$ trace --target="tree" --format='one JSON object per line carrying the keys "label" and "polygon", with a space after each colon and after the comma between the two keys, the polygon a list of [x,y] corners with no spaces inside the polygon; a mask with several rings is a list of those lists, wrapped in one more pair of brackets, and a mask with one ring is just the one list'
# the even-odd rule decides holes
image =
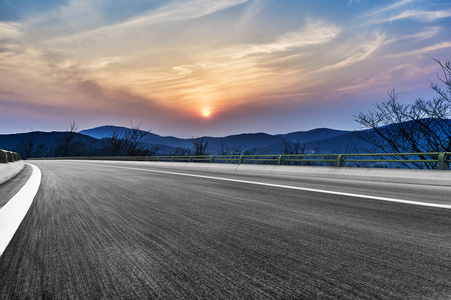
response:
{"label": "tree", "polygon": [[173,156],[190,156],[193,150],[187,147],[176,147],[174,152],[170,155]]}
{"label": "tree", "polygon": [[125,130],[121,130],[115,127],[110,137],[103,139],[103,151],[106,155],[117,156],[151,156],[160,150],[160,148],[152,145],[150,149],[146,144],[145,140],[146,136],[150,133],[150,130],[146,131],[140,130],[140,125],[134,126],[132,122],[130,129]]}
{"label": "tree", "polygon": [[287,155],[296,154],[306,154],[306,148],[299,140],[295,140],[297,141],[292,143],[285,141],[287,140],[283,140],[284,146],[283,154]]}
{"label": "tree", "polygon": [[79,156],[83,155],[85,146],[86,146],[84,142],[77,138],[77,133],[78,127],[74,121],[70,123],[70,129],[63,132],[55,139],[53,144],[51,148],[52,148],[51,152],[54,157],[60,157]]}
{"label": "tree", "polygon": [[192,149],[192,155],[197,156],[205,156],[209,154],[208,152],[209,144],[202,136],[202,138],[198,137],[199,138],[193,138],[192,141],[193,144]]}
{"label": "tree", "polygon": [[[298,140],[295,141],[297,142],[289,142],[285,140],[283,140],[284,146],[283,154],[286,155],[306,154],[306,147]],[[291,162],[286,162],[286,164],[291,163],[289,164],[297,165],[301,164],[301,162],[295,161]],[[290,159],[302,159],[302,157],[300,156],[290,156]]]}
{"label": "tree", "polygon": [[243,155],[244,151],[241,147],[241,146],[236,144],[233,146],[229,146],[228,144],[224,144],[224,142],[222,138],[221,141],[220,147],[217,152],[219,156],[220,155]]}
{"label": "tree", "polygon": [[19,143],[16,148],[16,152],[19,153],[24,160],[29,158],[40,157],[44,156],[46,151],[46,147],[45,147],[44,143],[37,143],[36,139],[35,138],[36,132],[32,131],[24,136],[19,142]]}
{"label": "tree", "polygon": [[[445,84],[445,89],[441,88],[438,84],[431,82],[431,88],[437,92],[438,97],[429,100],[417,99],[414,103],[408,104],[403,104],[398,101],[399,94],[394,89],[388,93],[389,99],[376,104],[375,108],[367,113],[360,112],[355,120],[365,129],[370,129],[362,132],[361,138],[374,148],[372,149],[383,153],[408,153],[431,152],[451,152],[451,62],[442,63],[437,60],[435,60],[440,66],[445,77],[438,77],[441,82]],[[436,163],[411,163],[413,164],[404,163],[403,165],[407,167],[424,168],[436,168]],[[428,157],[420,154],[417,158],[424,159],[428,159]],[[406,156],[401,155],[397,158],[407,159]]]}

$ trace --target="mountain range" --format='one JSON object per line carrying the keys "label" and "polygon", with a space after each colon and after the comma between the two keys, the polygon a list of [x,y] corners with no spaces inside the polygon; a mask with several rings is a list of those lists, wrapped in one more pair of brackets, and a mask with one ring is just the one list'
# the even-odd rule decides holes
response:
{"label": "mountain range", "polygon": [[[206,136],[202,137],[208,144],[208,152],[213,155],[219,154],[221,149],[225,147],[239,149],[244,152],[259,154],[278,154],[284,151],[286,144],[291,145],[298,143],[308,151],[312,152],[320,147],[322,152],[332,152],[344,150],[354,132],[324,128],[320,128],[307,131],[300,131],[283,134],[279,134],[273,135],[265,133],[246,133],[226,136],[224,137],[214,137]],[[146,144],[159,147],[161,150],[157,154],[161,155],[172,154],[178,148],[192,148],[194,138],[184,139],[171,136],[162,136],[149,132],[143,140]],[[129,131],[129,128],[113,126],[102,126],[94,128],[80,131],[79,133],[98,139],[107,138],[111,136],[115,130],[123,133]]]}
{"label": "mountain range", "polygon": [[[283,153],[286,147],[300,147],[309,153],[319,152],[326,153],[336,153],[353,152],[361,141],[358,137],[359,132],[346,131],[324,128],[312,129],[314,130],[292,132],[285,134],[247,133],[218,137],[205,136],[201,138],[208,143],[208,154],[213,155],[220,154],[221,150],[225,148],[238,150],[242,153],[261,154],[276,154]],[[6,149],[20,152],[20,148],[27,144],[31,139],[35,145],[40,145],[44,148],[51,149],[57,139],[68,133],[66,132],[36,132],[0,135],[0,149]],[[143,139],[144,145],[149,148],[153,146],[160,149],[155,155],[171,155],[182,149],[188,149],[192,147],[194,138],[187,139],[170,136],[161,136],[152,132],[148,132]],[[114,132],[122,134],[132,131],[130,128],[115,126],[102,126],[94,128],[80,131],[74,134],[74,138],[81,141],[91,149],[99,149],[103,140],[111,137]],[[86,151],[82,152],[86,155],[93,155],[94,151]],[[144,134],[144,131],[139,131]]]}

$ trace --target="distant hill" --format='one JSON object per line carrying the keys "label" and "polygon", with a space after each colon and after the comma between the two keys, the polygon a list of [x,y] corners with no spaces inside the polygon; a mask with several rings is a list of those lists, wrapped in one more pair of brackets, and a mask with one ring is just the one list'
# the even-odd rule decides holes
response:
{"label": "distant hill", "polygon": [[[53,149],[56,140],[66,135],[66,132],[46,132],[34,131],[36,132],[20,133],[14,134],[0,135],[0,149],[10,150],[15,151],[19,153],[26,158],[23,152],[23,148],[25,148],[27,144],[29,145],[33,144],[35,148],[40,148],[38,156],[51,156]],[[74,139],[81,142],[81,144],[85,145],[87,149],[93,149],[98,146],[99,140],[83,134],[78,133],[74,133]],[[85,153],[91,153],[90,151]]]}
{"label": "distant hill", "polygon": [[[257,154],[266,154],[264,153],[277,154],[282,153],[286,144],[292,144],[298,141],[308,150],[312,151],[319,148],[322,152],[340,152],[345,151],[346,145],[356,143],[357,135],[353,134],[352,132],[325,128],[319,128],[314,130],[293,132],[285,134],[279,134],[273,135],[265,133],[246,133],[226,136],[224,137],[201,137],[209,143],[209,154],[214,155],[219,154],[221,149],[228,148],[233,148]],[[0,148],[12,150],[20,152],[20,148],[24,143],[32,138],[35,145],[42,145],[45,150],[41,155],[43,156],[52,155],[51,150],[55,140],[65,134],[65,132],[32,132],[24,133],[4,135],[0,135]],[[80,131],[76,136],[87,147],[83,151],[84,155],[102,155],[101,151],[102,139],[110,138],[114,132],[122,134],[132,131],[132,129],[124,127],[108,125]],[[148,132],[143,140],[148,148],[155,146],[159,148],[157,155],[172,155],[178,151],[177,149],[190,149],[193,145],[193,138],[188,139],[184,139],[171,136],[161,136],[152,132]]]}
{"label": "distant hill", "polygon": [[[222,147],[239,147],[242,151],[249,150],[256,153],[280,153],[284,148],[285,142],[294,142],[299,141],[303,143],[322,140],[337,137],[351,132],[324,128],[320,128],[307,131],[301,131],[282,134],[271,135],[266,133],[246,133],[221,137],[203,137],[209,144],[209,151],[212,156],[218,153]],[[193,144],[193,139],[185,139],[169,136],[162,136],[152,133],[148,133],[144,139],[147,144],[151,145],[155,145],[161,148],[159,155],[170,154],[178,147],[185,148],[190,148]],[[111,137],[113,132],[124,133],[132,129],[116,126],[103,126],[80,131],[80,133],[99,139]]]}
{"label": "distant hill", "polygon": [[299,141],[303,143],[319,140],[328,139],[336,137],[345,134],[350,133],[350,131],[337,130],[326,128],[320,128],[307,131],[299,131],[286,134],[280,134],[279,136],[285,138],[294,142]]}
{"label": "distant hill", "polygon": [[[285,149],[298,147],[309,153],[341,153],[374,152],[374,147],[364,141],[361,137],[364,133],[369,136],[376,134],[373,130],[357,131],[347,131],[324,128],[318,128],[307,131],[297,131],[284,134],[250,133],[245,133],[220,137],[205,136],[201,138],[208,143],[208,155],[214,155],[221,154],[221,150],[227,149],[228,153],[235,152],[242,154],[283,154]],[[75,139],[80,142],[71,150],[74,155],[92,156],[109,155],[107,153],[122,153],[108,150],[108,140],[114,132],[121,134],[130,133],[133,129],[123,127],[108,125],[85,130],[75,133]],[[32,155],[45,156],[52,156],[56,154],[55,145],[57,140],[64,136],[68,132],[31,132],[14,134],[0,135],[0,149],[12,150],[22,154],[26,144],[32,140],[34,145],[40,151],[34,151]],[[156,155],[179,155],[189,153],[193,146],[193,138],[184,139],[171,136],[163,136],[150,132],[140,131],[145,134],[142,153],[152,153],[155,147],[159,149]],[[442,130],[442,134],[447,136],[447,132],[451,129],[451,120],[447,120],[441,123],[434,119],[424,119],[425,123],[432,127],[437,125],[437,130]],[[381,128],[382,130],[393,131],[402,124],[392,124]],[[409,121],[401,125],[409,127]]]}
{"label": "distant hill", "polygon": [[[175,137],[169,136],[165,137],[155,134],[151,132],[147,132],[147,134],[144,140],[147,144],[166,146],[174,148],[179,147],[191,147],[192,145],[191,139],[182,139]],[[114,132],[117,131],[117,133],[122,134],[132,131],[132,129],[124,127],[118,126],[113,126],[110,125],[106,126],[102,126],[90,129],[80,131],[79,133],[93,137],[97,139],[107,138],[111,137]],[[140,131],[145,133],[146,131]]]}
{"label": "distant hill", "polygon": [[[281,142],[284,138],[277,135],[271,135],[264,133],[247,133],[245,134],[232,135],[224,137],[203,137],[205,141],[208,141],[209,145],[210,154],[217,154],[222,145],[231,147],[236,146],[240,146],[243,150],[263,147],[270,144]],[[147,144],[159,146],[162,149],[161,154],[171,154],[168,152],[173,151],[178,147],[185,148],[190,148],[193,144],[193,138],[185,139],[169,136],[162,136],[149,132],[144,139]],[[121,134],[131,131],[129,128],[116,126],[103,126],[81,131],[79,132],[81,133],[98,139],[111,137],[111,136],[115,131]]]}

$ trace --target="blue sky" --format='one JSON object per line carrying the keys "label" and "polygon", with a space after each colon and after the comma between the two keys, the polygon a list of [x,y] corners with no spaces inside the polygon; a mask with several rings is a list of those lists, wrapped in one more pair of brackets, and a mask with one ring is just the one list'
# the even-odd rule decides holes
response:
{"label": "blue sky", "polygon": [[451,2],[410,0],[380,1],[360,0],[326,1],[280,0],[203,0],[165,1],[63,0],[59,1],[1,0],[0,5],[0,129],[0,134],[36,130],[65,130],[74,119],[81,129],[109,124],[127,126],[132,122],[157,134],[181,136],[222,135],[246,132],[284,133],[321,127],[352,129],[358,127],[352,115],[366,111],[379,101],[387,99],[386,92],[394,87],[401,93],[400,100],[408,103],[419,97],[430,98],[435,96],[429,85],[430,80],[436,81],[440,68],[432,59],[451,60]]}

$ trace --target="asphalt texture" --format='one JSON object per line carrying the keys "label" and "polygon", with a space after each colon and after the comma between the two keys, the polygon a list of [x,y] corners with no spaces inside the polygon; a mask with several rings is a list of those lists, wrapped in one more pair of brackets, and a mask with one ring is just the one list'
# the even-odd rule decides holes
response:
{"label": "asphalt texture", "polygon": [[[145,164],[104,162],[52,161],[33,161],[42,171],[41,186],[29,211],[0,260],[0,299],[451,299],[451,210],[242,183],[145,171]],[[272,177],[261,174],[230,174],[217,171],[206,175],[296,186],[311,187],[412,200],[450,204],[450,188],[442,187],[359,182],[316,178]],[[181,173],[202,174],[206,172],[185,170],[176,171]]]}
{"label": "asphalt texture", "polygon": [[0,184],[0,209],[24,186],[28,178],[30,177],[32,170],[31,166],[25,165],[24,169],[19,173],[15,176],[7,181]]}

